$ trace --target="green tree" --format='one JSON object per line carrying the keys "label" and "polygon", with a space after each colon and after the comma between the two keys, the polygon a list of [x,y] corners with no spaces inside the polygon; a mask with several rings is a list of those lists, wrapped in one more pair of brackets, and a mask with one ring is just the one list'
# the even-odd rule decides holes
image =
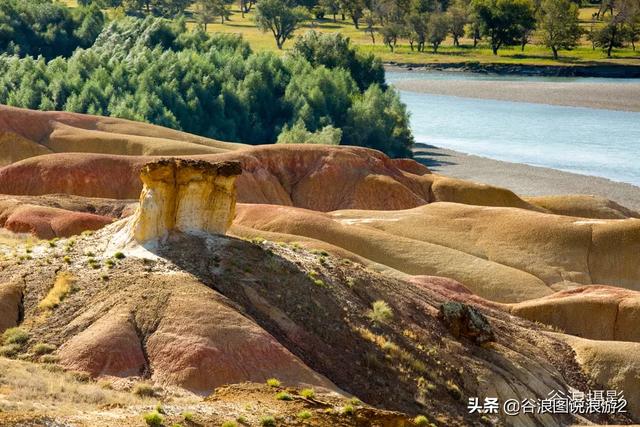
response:
{"label": "green tree", "polygon": [[432,46],[433,53],[437,53],[437,50],[440,45],[445,39],[449,31],[449,22],[448,18],[445,14],[441,13],[434,13],[429,16],[429,20],[427,26],[427,39],[428,43]]}
{"label": "green tree", "polygon": [[342,10],[346,11],[354,24],[355,28],[359,30],[359,22],[363,15],[365,7],[365,4],[363,0],[341,0],[341,6]]}
{"label": "green tree", "polygon": [[521,41],[524,34],[535,27],[535,22],[533,4],[528,0],[472,0],[472,6],[479,21],[481,34],[489,38],[493,54],[496,55],[501,46],[506,45],[512,45]]}
{"label": "green tree", "polygon": [[222,25],[229,16],[230,13],[227,7],[231,2],[228,0],[197,0],[195,6],[195,13],[197,22],[203,26],[206,33],[207,26],[214,18],[219,17]]}
{"label": "green tree", "polygon": [[425,13],[412,13],[407,19],[407,23],[408,29],[413,39],[417,45],[417,50],[422,53],[427,39],[427,32],[428,15]]}
{"label": "green tree", "polygon": [[271,31],[275,39],[278,49],[282,49],[285,41],[293,37],[294,32],[299,26],[302,21],[306,19],[307,15],[306,11],[303,7],[297,6],[293,6],[288,2],[284,0],[260,0],[256,6],[255,13],[255,20],[258,28],[264,32]]}
{"label": "green tree", "polygon": [[341,6],[340,5],[340,1],[338,0],[319,0],[318,4],[325,9],[325,11],[333,17],[333,21],[335,22],[337,21],[336,16],[340,10]]}
{"label": "green tree", "polygon": [[378,84],[385,88],[384,70],[381,61],[372,54],[363,54],[359,52],[351,45],[350,40],[339,33],[330,34],[313,31],[308,31],[303,36],[298,37],[292,50],[292,56],[301,57],[314,66],[322,65],[330,69],[341,68],[350,72],[351,76],[362,92],[372,84]]}
{"label": "green tree", "polygon": [[459,46],[459,39],[464,36],[465,32],[465,26],[468,21],[468,11],[466,6],[463,1],[459,0],[452,4],[447,11],[447,15],[449,22],[450,30],[453,40],[455,46]]}
{"label": "green tree", "polygon": [[397,44],[398,39],[402,37],[405,33],[406,29],[402,24],[395,22],[387,22],[380,30],[383,39],[383,43],[389,47],[393,53]]}
{"label": "green tree", "polygon": [[553,54],[554,59],[558,59],[558,49],[573,49],[579,42],[582,32],[579,23],[579,13],[578,6],[569,0],[543,0],[539,12],[539,26],[541,34],[541,39],[545,46],[551,49]]}
{"label": "green tree", "polygon": [[386,153],[392,157],[412,157],[411,148],[414,142],[408,124],[408,115],[405,105],[401,103],[399,97],[395,91],[391,89],[384,91],[377,85],[372,85],[364,94],[355,101],[348,114],[347,124],[343,129],[343,135],[342,144],[364,146],[376,149]]}

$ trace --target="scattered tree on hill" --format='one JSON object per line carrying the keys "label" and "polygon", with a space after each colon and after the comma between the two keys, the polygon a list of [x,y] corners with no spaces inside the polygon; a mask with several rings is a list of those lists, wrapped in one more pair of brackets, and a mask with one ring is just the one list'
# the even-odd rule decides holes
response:
{"label": "scattered tree on hill", "polygon": [[501,46],[506,45],[512,45],[522,41],[522,36],[535,27],[535,21],[533,4],[528,0],[472,0],[472,6],[479,21],[481,34],[489,38],[493,54],[496,55]]}
{"label": "scattered tree on hill", "polygon": [[356,29],[359,29],[359,22],[363,15],[365,7],[365,4],[363,0],[341,0],[341,6],[344,11],[346,11],[353,22]]}
{"label": "scattered tree on hill", "polygon": [[447,14],[449,22],[450,30],[453,40],[455,46],[459,46],[459,39],[463,37],[465,33],[465,27],[468,21],[468,14],[467,7],[463,1],[459,0],[452,5],[448,8]]}
{"label": "scattered tree on hill", "polygon": [[336,22],[337,21],[336,17],[339,12],[340,12],[341,8],[340,1],[338,0],[319,0],[318,4],[325,10],[327,14],[329,14],[333,17],[333,21]]}
{"label": "scattered tree on hill", "polygon": [[394,22],[389,22],[382,27],[380,31],[383,39],[383,43],[389,47],[392,52],[394,52],[396,46],[399,38],[403,36],[405,32],[404,26],[398,23]]}
{"label": "scattered tree on hill", "polygon": [[[415,13],[408,16],[407,21],[408,31],[414,41],[417,45],[417,50],[422,53],[427,39],[427,26],[428,16],[424,13]],[[411,48],[413,51],[413,44],[411,44]]]}
{"label": "scattered tree on hill", "polygon": [[543,0],[541,4],[539,15],[539,25],[541,32],[542,41],[544,45],[551,49],[553,54],[554,59],[558,59],[558,49],[564,49],[571,50],[579,43],[582,31],[579,25],[578,13],[579,13],[577,5],[569,0]]}
{"label": "scattered tree on hill", "polygon": [[376,29],[375,28],[375,15],[370,9],[366,9],[363,14],[363,18],[365,25],[364,32],[369,34],[374,45],[376,43],[375,38]]}
{"label": "scattered tree on hill", "polygon": [[220,18],[221,24],[224,24],[225,20],[231,15],[227,7],[231,2],[228,0],[197,0],[195,6],[195,13],[197,22],[203,25],[205,32],[207,29],[207,25],[215,18]]}
{"label": "scattered tree on hill", "polygon": [[446,15],[442,13],[434,13],[430,15],[429,20],[427,24],[427,39],[428,43],[432,46],[433,53],[437,53],[438,48],[445,39],[449,31],[449,23],[448,19]]}
{"label": "scattered tree on hill", "polygon": [[239,8],[241,12],[241,16],[244,17],[246,13],[250,12],[256,1],[252,0],[239,0]]}
{"label": "scattered tree on hill", "polygon": [[255,13],[255,20],[258,27],[264,32],[271,31],[275,39],[278,49],[282,49],[285,42],[292,37],[295,30],[299,27],[300,23],[306,19],[306,10],[302,7],[298,6],[294,6],[285,0],[260,0],[256,6]]}

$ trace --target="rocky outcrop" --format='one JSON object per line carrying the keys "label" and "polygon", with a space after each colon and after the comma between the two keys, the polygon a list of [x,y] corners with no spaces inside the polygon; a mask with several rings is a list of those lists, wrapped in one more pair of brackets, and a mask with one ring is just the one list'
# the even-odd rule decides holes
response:
{"label": "rocky outcrop", "polygon": [[454,301],[450,301],[440,305],[440,317],[447,326],[453,335],[457,338],[465,337],[478,344],[482,344],[494,340],[494,333],[489,322],[486,317],[475,308],[466,304]]}
{"label": "rocky outcrop", "polygon": [[140,205],[135,214],[133,232],[136,241],[144,242],[167,235],[172,230],[184,232],[199,232],[225,234],[234,217],[236,199],[235,186],[236,177],[242,172],[239,162],[230,162],[210,163],[202,161],[175,159],[167,159],[147,164],[142,168],[141,179],[144,185],[140,198]]}

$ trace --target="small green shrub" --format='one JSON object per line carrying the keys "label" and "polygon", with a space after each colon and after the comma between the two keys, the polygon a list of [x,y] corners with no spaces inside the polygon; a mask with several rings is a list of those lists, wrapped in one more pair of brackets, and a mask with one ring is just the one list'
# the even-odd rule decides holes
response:
{"label": "small green shrub", "polygon": [[15,344],[22,345],[26,343],[29,339],[29,335],[23,328],[17,327],[13,327],[5,330],[2,336],[2,342],[7,345],[10,344]]}
{"label": "small green shrub", "polygon": [[166,414],[166,413],[161,403],[157,403],[155,411],[161,414]]}
{"label": "small green shrub", "polygon": [[342,407],[341,412],[344,415],[353,415],[355,412],[355,410],[353,406],[351,405],[344,405],[346,406]]}
{"label": "small green shrub", "polygon": [[56,346],[51,344],[45,343],[38,343],[33,346],[32,351],[34,354],[38,356],[51,353],[56,350]]}
{"label": "small green shrub", "polygon": [[194,417],[194,414],[190,412],[184,412],[183,411],[182,416],[184,420],[189,422],[193,421]]}
{"label": "small green shrub", "polygon": [[156,394],[155,393],[153,386],[147,383],[141,382],[135,385],[132,392],[136,395],[140,397],[152,397]]}
{"label": "small green shrub", "polygon": [[321,287],[323,287],[325,286],[325,282],[324,281],[320,279],[315,279],[317,280],[313,280],[314,285]]}
{"label": "small green shrub", "polygon": [[223,427],[238,427],[238,424],[234,421],[226,421],[220,426]]}
{"label": "small green shrub", "polygon": [[70,264],[71,262],[71,258],[69,256],[65,256],[64,255],[63,260],[66,264]]}
{"label": "small green shrub", "polygon": [[426,416],[422,415],[419,415],[415,417],[413,421],[416,426],[427,426],[429,423],[429,421]]}
{"label": "small green shrub", "polygon": [[274,418],[275,417],[269,416],[264,416],[266,417],[262,417],[260,421],[260,425],[263,427],[274,427],[276,426],[276,422]]}
{"label": "small green shrub", "polygon": [[355,397],[354,397],[350,399],[350,403],[354,406],[358,406],[362,405],[362,401],[359,399]]}
{"label": "small green shrub", "polygon": [[302,410],[304,411],[299,412],[297,416],[301,419],[308,419],[312,417],[312,413],[306,410]]}
{"label": "small green shrub", "polygon": [[315,392],[312,388],[301,389],[300,394],[301,396],[307,398],[307,399],[311,399],[315,397]]}
{"label": "small green shrub", "polygon": [[376,300],[372,305],[372,309],[369,311],[368,316],[373,322],[378,323],[383,323],[387,322],[393,318],[393,311],[385,301],[381,300]]}
{"label": "small green shrub", "polygon": [[246,424],[248,423],[248,419],[246,417],[242,416],[239,416],[236,418],[237,422],[238,422],[242,424]]}
{"label": "small green shrub", "polygon": [[121,252],[115,252],[113,256],[114,256],[115,259],[121,260],[125,258],[126,256]]}
{"label": "small green shrub", "polygon": [[162,425],[164,420],[163,416],[159,413],[155,411],[151,412],[150,412],[143,415],[143,418],[145,422],[148,426],[157,427],[163,426]]}
{"label": "small green shrub", "polygon": [[266,384],[271,387],[280,387],[281,383],[278,379],[274,378],[271,378],[266,381]]}
{"label": "small green shrub", "polygon": [[293,400],[293,397],[288,393],[283,391],[276,394],[276,399],[284,401],[289,401]]}

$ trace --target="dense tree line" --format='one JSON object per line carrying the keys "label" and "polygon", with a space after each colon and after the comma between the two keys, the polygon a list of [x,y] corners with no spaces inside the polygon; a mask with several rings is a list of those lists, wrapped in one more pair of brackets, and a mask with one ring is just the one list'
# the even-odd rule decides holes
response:
{"label": "dense tree line", "polygon": [[104,15],[96,5],[71,9],[50,0],[0,0],[0,51],[21,56],[42,56],[49,59],[59,56],[70,56],[77,47],[90,47],[104,26]]}
{"label": "dense tree line", "polygon": [[384,85],[382,65],[372,57],[362,56],[341,36],[311,34],[298,40],[291,55],[282,58],[272,52],[253,53],[246,42],[238,36],[227,34],[208,35],[201,30],[187,31],[184,20],[168,20],[149,17],[145,19],[126,18],[112,22],[99,36],[91,48],[78,50],[68,58],[58,57],[48,62],[43,58],[0,55],[0,103],[40,110],[62,110],[119,117],[148,122],[218,139],[256,144],[275,143],[282,132],[280,142],[292,142],[300,135],[300,142],[326,142],[373,147],[396,157],[409,156],[413,139],[408,127],[408,115],[396,92]]}
{"label": "dense tree line", "polygon": [[[464,36],[473,40],[474,48],[483,38],[495,54],[504,46],[518,45],[523,49],[536,35],[536,41],[548,47],[557,59],[559,49],[569,50],[577,46],[585,32],[579,25],[578,12],[579,0],[546,1],[542,0],[79,0],[84,3],[95,3],[105,7],[119,7],[128,13],[174,16],[189,8],[204,27],[217,18],[223,23],[229,16],[229,6],[235,2],[243,16],[251,11],[257,26],[264,31],[272,34],[279,49],[291,38],[304,20],[329,18],[347,20],[370,36],[373,43],[380,39],[393,52],[400,40],[407,40],[412,50],[424,51],[427,46],[435,53],[448,36],[456,47]],[[598,0],[600,6],[587,36],[595,48],[600,47],[610,56],[613,48],[631,44],[633,50],[640,39],[640,0]]]}

